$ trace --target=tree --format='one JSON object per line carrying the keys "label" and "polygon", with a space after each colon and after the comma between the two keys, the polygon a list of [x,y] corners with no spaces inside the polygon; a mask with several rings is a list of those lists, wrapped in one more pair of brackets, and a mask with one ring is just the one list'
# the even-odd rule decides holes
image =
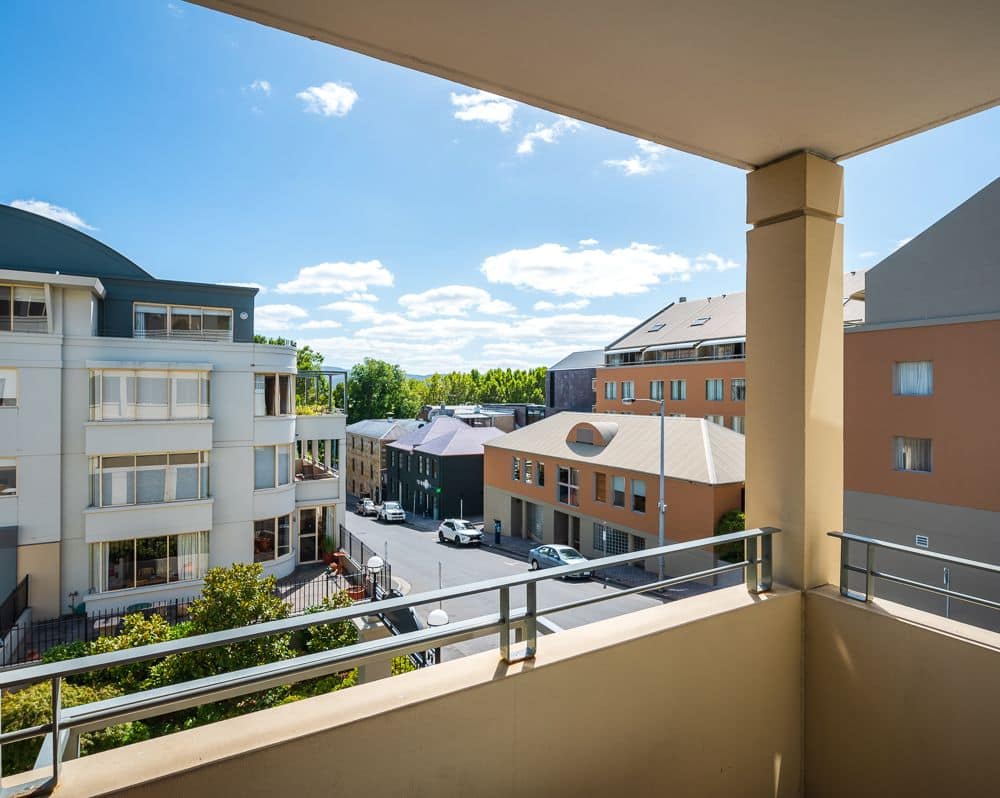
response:
{"label": "tree", "polygon": [[[746,521],[744,512],[734,509],[725,513],[721,516],[716,529],[716,534],[721,535],[745,530]],[[740,562],[744,556],[745,546],[743,542],[736,542],[721,545],[716,548],[716,556],[720,559],[730,562]]]}
{"label": "tree", "polygon": [[417,398],[411,392],[408,378],[400,367],[380,360],[366,358],[363,363],[357,364],[351,369],[349,387],[349,423],[363,419],[384,418],[390,414],[398,418],[414,418],[419,408]]}

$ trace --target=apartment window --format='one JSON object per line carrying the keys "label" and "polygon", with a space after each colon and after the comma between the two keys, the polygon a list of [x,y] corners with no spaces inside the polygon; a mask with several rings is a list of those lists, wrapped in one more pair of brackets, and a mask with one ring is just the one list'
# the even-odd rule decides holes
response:
{"label": "apartment window", "polygon": [[932,468],[932,439],[905,437],[895,437],[894,442],[894,452],[895,466],[896,470],[931,472]]}
{"label": "apartment window", "polygon": [[208,498],[210,475],[209,451],[91,457],[90,461],[91,505],[97,507],[160,503]]}
{"label": "apartment window", "polygon": [[617,383],[614,381],[606,381],[604,387],[605,400],[615,400],[617,397]]}
{"label": "apartment window", "polygon": [[91,586],[95,592],[102,592],[199,579],[203,578],[209,567],[209,531],[96,543],[90,545],[91,571]]}
{"label": "apartment window", "polygon": [[200,419],[210,417],[210,372],[186,371],[131,371],[102,369],[90,371],[89,386],[90,418],[95,421],[147,420],[166,419]]}
{"label": "apartment window", "polygon": [[[438,473],[438,467],[437,460],[431,459],[430,462],[430,474],[433,479],[437,479]],[[526,482],[530,482],[530,467],[531,461],[526,461],[525,466]]]}
{"label": "apartment window", "polygon": [[293,415],[295,406],[294,387],[292,376],[287,374],[255,374],[254,391],[254,398],[255,416]]}
{"label": "apartment window", "polygon": [[292,448],[289,444],[280,446],[266,446],[254,448],[254,489],[258,490],[272,488],[289,484],[291,480],[291,466]]}
{"label": "apartment window", "polygon": [[745,416],[732,416],[732,428],[733,430],[742,434],[745,434]]}
{"label": "apartment window", "polygon": [[560,466],[558,468],[557,491],[559,503],[574,506],[579,506],[579,469]]}
{"label": "apartment window", "polygon": [[650,381],[650,398],[654,400],[662,400],[664,397],[664,380]]}
{"label": "apartment window", "polygon": [[735,378],[731,380],[731,401],[745,401],[746,397],[746,382],[745,378]]}
{"label": "apartment window", "polygon": [[611,528],[604,524],[594,522],[593,527],[593,546],[595,550],[608,556],[628,553],[628,534],[620,530]]}
{"label": "apartment window", "polygon": [[717,425],[724,426],[724,416],[720,415],[710,415],[705,415],[705,419]]}
{"label": "apartment window", "polygon": [[670,380],[670,397],[672,401],[686,400],[686,380],[681,379],[679,380]]}
{"label": "apartment window", "polygon": [[724,392],[724,379],[708,379],[706,382],[706,400],[713,401],[719,401],[723,400]]}
{"label": "apartment window", "polygon": [[279,517],[254,521],[254,562],[263,562],[272,560],[290,553],[290,515],[285,515]]}
{"label": "apartment window", "polygon": [[17,369],[0,368],[0,407],[13,407],[17,406]]}
{"label": "apartment window", "polygon": [[625,401],[634,399],[634,381],[622,381],[622,400]]}
{"label": "apartment window", "polygon": [[599,472],[595,474],[595,501],[604,503],[607,502],[607,475],[603,473]]}
{"label": "apartment window", "polygon": [[45,301],[44,289],[40,286],[22,286],[0,285],[0,331],[26,332],[41,333],[47,332],[47,309]]}
{"label": "apartment window", "polygon": [[537,466],[537,483],[539,487],[544,487],[545,483],[545,470],[543,461],[538,461]]}
{"label": "apartment window", "polygon": [[631,502],[631,509],[635,512],[645,513],[646,507],[646,485],[644,480],[631,479],[631,486],[632,493]]}
{"label": "apartment window", "polygon": [[612,505],[618,507],[625,508],[625,477],[621,476],[612,476]]}
{"label": "apartment window", "polygon": [[592,378],[591,383],[591,390],[596,392],[597,388],[597,380],[596,378]]}
{"label": "apartment window", "polygon": [[895,395],[912,396],[922,396],[933,395],[933,361],[915,361],[913,362],[898,362],[894,364],[893,373],[893,391]]}
{"label": "apartment window", "polygon": [[134,308],[133,333],[134,338],[159,338],[166,337],[221,341],[232,339],[232,309],[227,309],[140,303],[135,303]]}
{"label": "apartment window", "polygon": [[13,496],[17,496],[17,464],[15,458],[0,458],[0,497]]}
{"label": "apartment window", "polygon": [[524,463],[524,483],[529,485],[533,483],[533,460],[525,458]]}

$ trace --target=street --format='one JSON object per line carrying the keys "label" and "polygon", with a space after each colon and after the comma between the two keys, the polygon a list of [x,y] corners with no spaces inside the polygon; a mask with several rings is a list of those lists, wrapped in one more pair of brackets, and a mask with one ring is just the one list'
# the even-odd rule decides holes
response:
{"label": "street", "polygon": [[[413,595],[439,588],[439,563],[444,587],[459,585],[496,577],[516,574],[529,570],[526,562],[492,550],[475,546],[466,548],[438,542],[436,531],[422,531],[399,524],[381,524],[373,518],[362,517],[349,510],[346,519],[346,528],[381,555],[387,554],[393,577],[409,583]],[[552,615],[545,616],[564,629],[658,605],[659,599],[643,595],[629,595]],[[589,580],[579,581],[549,580],[538,584],[539,609],[589,596],[618,592],[617,588]],[[468,619],[498,611],[498,593],[494,592],[444,602],[444,608],[451,620]],[[498,648],[496,634],[451,645],[443,651],[444,659]],[[524,588],[516,588],[511,595],[511,610],[524,607]],[[432,604],[415,608],[423,621],[437,605]]]}

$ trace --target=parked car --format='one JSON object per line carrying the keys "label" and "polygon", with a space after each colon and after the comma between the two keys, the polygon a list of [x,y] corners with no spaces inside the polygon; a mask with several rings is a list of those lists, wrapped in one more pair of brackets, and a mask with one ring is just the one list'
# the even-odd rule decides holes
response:
{"label": "parked car", "polygon": [[377,520],[385,522],[404,522],[406,519],[406,514],[399,502],[395,501],[388,501],[377,508]]}
{"label": "parked car", "polygon": [[[588,559],[574,548],[567,545],[557,544],[546,544],[530,550],[529,555],[529,565],[532,570],[569,565],[579,565]],[[573,575],[568,578],[588,578],[592,575],[592,571],[584,571]]]}
{"label": "parked car", "polygon": [[478,528],[469,522],[462,519],[446,519],[438,527],[438,538],[440,542],[450,542],[461,545],[481,544],[483,535],[482,528]]}
{"label": "parked car", "polygon": [[378,509],[372,499],[368,498],[365,498],[358,501],[356,508],[357,514],[364,516],[374,516],[378,514]]}

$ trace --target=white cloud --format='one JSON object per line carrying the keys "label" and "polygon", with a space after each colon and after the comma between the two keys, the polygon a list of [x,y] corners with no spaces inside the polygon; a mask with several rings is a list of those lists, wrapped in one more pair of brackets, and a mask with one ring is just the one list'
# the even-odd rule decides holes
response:
{"label": "white cloud", "polygon": [[906,237],[898,240],[894,249],[898,249],[904,246],[914,239],[913,235],[909,237]]}
{"label": "white cloud", "polygon": [[664,279],[677,280],[689,279],[694,267],[692,260],[679,254],[659,252],[655,246],[639,243],[608,251],[596,248],[574,251],[560,244],[547,243],[528,249],[517,249],[486,257],[481,266],[481,271],[491,283],[505,284],[552,293],[559,296],[570,295],[589,298],[645,293]]}
{"label": "white cloud", "polygon": [[270,82],[266,80],[254,80],[248,87],[250,90],[262,93],[266,96],[270,96],[272,89]]}
{"label": "white cloud", "polygon": [[372,303],[377,302],[377,296],[373,294],[365,292],[351,292],[345,296],[345,299],[349,301],[362,302],[368,302]]}
{"label": "white cloud", "polygon": [[319,86],[314,86],[300,92],[296,96],[304,102],[306,112],[320,114],[327,117],[336,116],[341,117],[346,115],[351,109],[358,98],[358,93],[348,85],[331,82],[327,82]]}
{"label": "white cloud", "polygon": [[166,5],[169,14],[175,17],[180,17],[184,15],[185,9],[181,7],[179,3],[172,2],[168,2]]}
{"label": "white cloud", "polygon": [[266,332],[272,332],[286,330],[293,326],[297,320],[307,318],[308,314],[306,310],[296,305],[288,304],[276,304],[272,305],[261,305],[256,307],[254,313],[254,323],[255,331]]}
{"label": "white cloud", "polygon": [[868,259],[876,257],[879,254],[878,251],[870,250],[866,250],[859,253],[858,257],[861,259]]}
{"label": "white cloud", "polygon": [[543,312],[557,310],[580,310],[588,307],[590,303],[590,299],[582,299],[561,303],[555,303],[548,301],[539,301],[534,304],[533,310],[537,312]]}
{"label": "white cloud", "polygon": [[611,159],[603,161],[605,165],[621,169],[624,174],[629,176],[644,175],[664,169],[664,165],[661,160],[668,148],[661,145],[641,139],[636,139],[636,143],[638,152],[625,159]]}
{"label": "white cloud", "polygon": [[258,294],[263,294],[267,292],[267,288],[260,283],[252,282],[223,282],[222,285],[226,285],[239,287],[254,288],[258,288]]}
{"label": "white cloud", "polygon": [[430,316],[451,316],[466,317],[471,312],[488,315],[510,314],[517,310],[514,306],[506,301],[495,299],[485,289],[464,285],[448,285],[417,293],[405,294],[398,299],[399,303],[411,318],[420,318]]}
{"label": "white cloud", "polygon": [[726,258],[710,252],[696,257],[694,263],[694,270],[699,272],[710,271],[715,271],[722,272],[740,268],[741,264],[731,259]]}
{"label": "white cloud", "polygon": [[343,327],[341,323],[336,321],[327,319],[328,320],[311,320],[299,325],[299,329],[305,330],[320,329],[331,329]]}
{"label": "white cloud", "polygon": [[495,125],[502,131],[506,132],[510,130],[512,119],[517,106],[517,102],[483,91],[476,91],[471,93],[463,94],[452,92],[450,96],[452,106],[456,108],[454,118],[464,121],[477,121]]}
{"label": "white cloud", "polygon": [[588,238],[586,239],[582,239],[577,243],[582,247],[590,247],[595,246],[600,242],[596,239],[592,238]]}
{"label": "white cloud", "polygon": [[530,154],[534,152],[535,143],[540,142],[552,144],[568,132],[577,132],[581,127],[580,123],[575,120],[561,117],[552,124],[547,126],[542,123],[537,123],[534,129],[524,135],[516,150],[518,154]]}
{"label": "white cloud", "polygon": [[322,310],[331,310],[345,315],[347,321],[352,323],[373,321],[386,316],[373,306],[369,304],[361,302],[343,301],[338,301],[321,306]]}
{"label": "white cloud", "polygon": [[27,200],[15,200],[10,203],[12,207],[42,216],[71,227],[83,230],[97,230],[88,224],[77,214],[69,209],[46,202],[34,199]]}
{"label": "white cloud", "polygon": [[279,284],[276,289],[279,293],[354,294],[367,291],[369,286],[390,287],[394,285],[394,275],[378,260],[360,262],[328,262],[301,268],[296,278],[290,281]]}

